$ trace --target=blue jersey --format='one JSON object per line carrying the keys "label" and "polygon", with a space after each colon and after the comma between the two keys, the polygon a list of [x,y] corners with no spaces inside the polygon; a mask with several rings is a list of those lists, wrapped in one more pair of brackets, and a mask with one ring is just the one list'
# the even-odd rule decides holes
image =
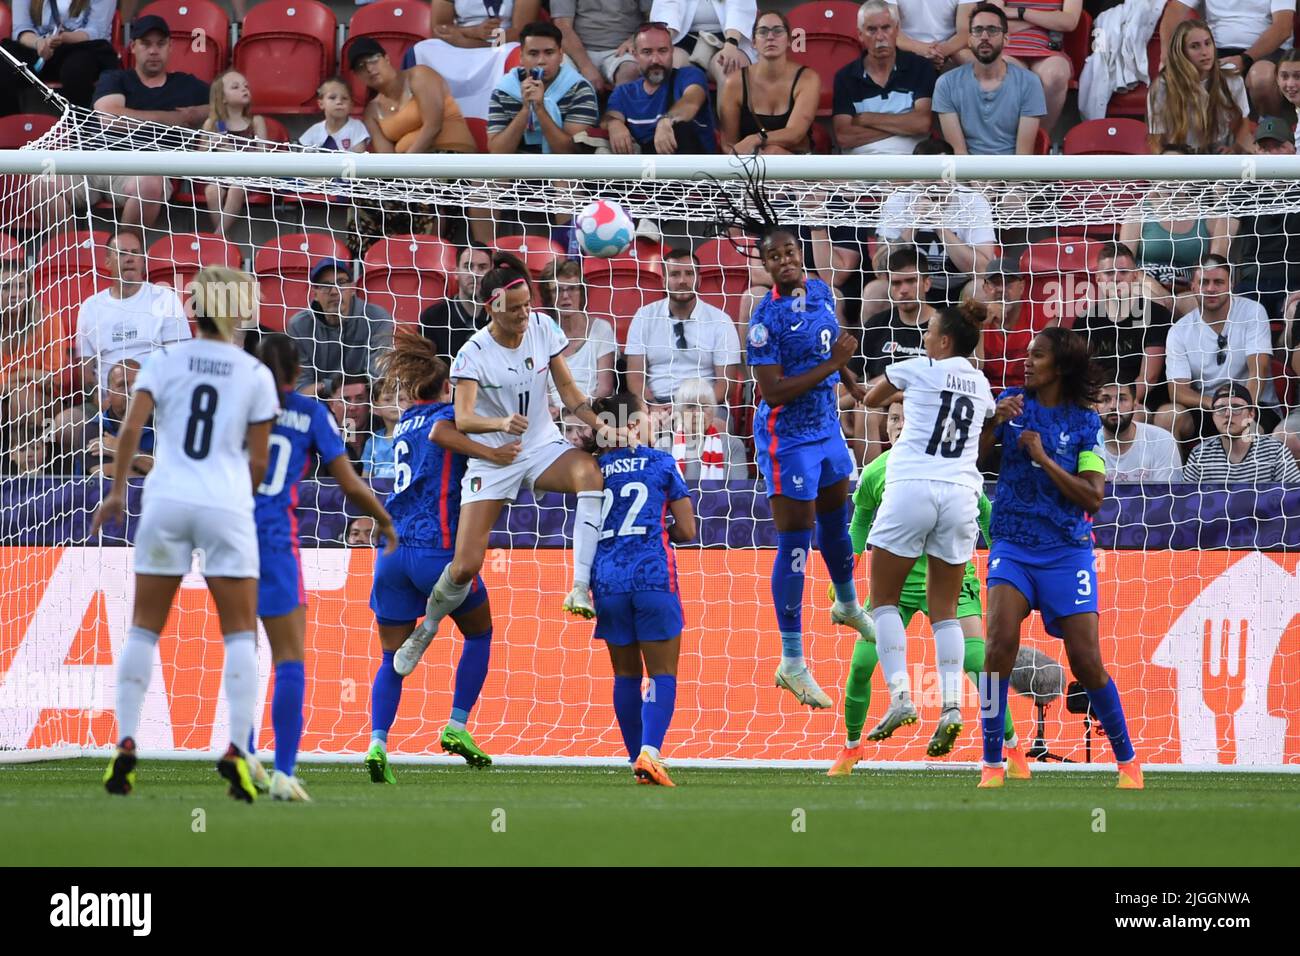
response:
{"label": "blue jersey", "polygon": [[454,547],[460,504],[460,489],[467,462],[465,457],[446,450],[432,441],[431,432],[438,421],[454,421],[454,407],[449,403],[418,403],[405,410],[394,430],[393,443],[395,478],[392,492],[386,503],[402,546],[451,551]]}
{"label": "blue jersey", "polygon": [[1021,415],[998,426],[996,433],[1003,450],[994,503],[991,531],[994,541],[1004,541],[1027,548],[1092,547],[1091,519],[1082,507],[1067,500],[1047,475],[1019,446],[1019,434],[1027,429],[1039,433],[1044,451],[1069,473],[1090,470],[1087,460],[1080,469],[1081,455],[1098,459],[1100,419],[1095,411],[1071,405],[1043,407],[1020,387],[1004,390],[1000,398],[1024,393],[1024,409]]}
{"label": "blue jersey", "polygon": [[600,538],[593,567],[592,590],[595,595],[643,591],[677,591],[676,559],[667,536],[665,519],[670,502],[688,496],[688,491],[671,454],[644,446],[634,450],[616,449],[601,456],[598,463],[604,476],[605,497]]}
{"label": "blue jersey", "polygon": [[[839,333],[833,291],[820,279],[808,278],[804,295],[783,297],[773,288],[753,310],[749,324],[747,357],[748,365],[780,365],[786,376],[794,376],[810,370],[827,359]],[[756,415],[755,430],[778,440],[783,447],[840,435],[836,389],[841,377],[837,371],[802,395],[783,406],[774,409],[760,399]]]}
{"label": "blue jersey", "polygon": [[290,539],[296,543],[297,523],[294,511],[298,503],[298,485],[310,468],[314,456],[326,465],[346,453],[337,425],[326,406],[317,399],[289,390],[281,391],[281,407],[269,439],[269,453],[267,471],[255,497],[255,516],[259,536]]}

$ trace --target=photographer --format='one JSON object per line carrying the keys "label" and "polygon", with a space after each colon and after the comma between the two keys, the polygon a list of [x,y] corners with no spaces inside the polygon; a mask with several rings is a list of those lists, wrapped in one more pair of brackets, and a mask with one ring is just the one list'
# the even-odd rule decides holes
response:
{"label": "photographer", "polygon": [[563,36],[558,27],[548,22],[534,22],[521,29],[521,67],[502,76],[491,94],[488,119],[488,146],[491,153],[569,153],[574,151],[573,136],[596,124],[600,120],[595,89],[564,57],[562,49]]}

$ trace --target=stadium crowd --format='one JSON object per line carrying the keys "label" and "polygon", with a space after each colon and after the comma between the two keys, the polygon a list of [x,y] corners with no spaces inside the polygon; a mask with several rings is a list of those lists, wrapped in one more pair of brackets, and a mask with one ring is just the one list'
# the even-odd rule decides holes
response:
{"label": "stadium crowd", "polygon": [[[1122,4],[1079,0],[869,0],[847,13],[831,2],[759,11],[753,0],[682,3],[671,0],[433,0],[426,31],[399,56],[373,35],[351,35],[340,51],[341,76],[323,76],[308,112],[262,107],[265,90],[221,60],[205,78],[174,68],[181,25],[129,0],[15,0],[5,51],[74,104],[113,115],[209,132],[208,148],[288,138],[275,116],[293,115],[307,147],[372,152],[870,154],[1018,154],[1074,151],[1082,132],[1108,131],[1111,152],[1295,154],[1300,73],[1291,0],[1170,0],[1151,22],[1154,54],[1139,130],[1121,144],[1132,117],[1080,122],[1073,101],[1093,25]],[[1100,409],[1108,478],[1117,482],[1300,482],[1300,215],[1168,219],[1159,211],[1099,234],[998,230],[988,200],[977,189],[950,184],[901,188],[882,205],[877,228],[802,227],[804,263],[835,290],[840,323],[861,340],[852,368],[868,385],[898,361],[923,353],[922,334],[937,308],[974,298],[987,316],[976,359],[995,392],[1024,383],[1025,350],[1036,331],[1066,323],[1087,338],[1107,381]],[[393,476],[391,437],[402,398],[382,381],[382,359],[403,323],[418,328],[449,360],[485,319],[477,289],[495,246],[527,252],[543,301],[570,341],[565,355],[579,388],[594,399],[611,395],[621,380],[656,416],[656,444],[672,453],[688,480],[753,477],[752,384],[744,359],[749,312],[771,283],[758,265],[739,264],[744,292],[715,306],[702,285],[705,244],[644,221],[636,242],[658,286],[629,314],[593,313],[570,222],[527,222],[528,238],[489,211],[387,203],[348,209],[345,248],[310,257],[300,307],[244,333],[250,351],[264,332],[286,330],[300,349],[299,390],[329,403],[359,473],[376,480]],[[86,194],[112,225],[101,253],[106,286],[64,316],[43,315],[42,273],[21,241],[0,246],[0,445],[8,475],[91,475],[111,461],[131,382],[151,351],[192,334],[181,298],[159,275],[148,239],[169,229],[178,183],[161,177],[92,177]],[[409,317],[369,300],[362,276],[391,236],[445,239],[439,296]],[[1044,239],[1076,240],[1086,251],[1091,292],[1072,313],[1045,308],[1033,247]],[[225,249],[246,223],[255,246],[254,194],[212,184],[187,199]],[[828,72],[803,60],[814,13],[851,21],[859,55]],[[843,396],[842,425],[861,466],[887,448],[884,417]],[[0,56],[0,116],[20,114],[33,85]],[[347,545],[368,545],[370,530],[360,518],[346,532]],[[246,29],[266,3],[231,7]],[[148,473],[151,446],[143,441],[133,469]],[[580,443],[583,425],[564,420],[566,434]],[[41,233],[35,213],[14,223]]]}

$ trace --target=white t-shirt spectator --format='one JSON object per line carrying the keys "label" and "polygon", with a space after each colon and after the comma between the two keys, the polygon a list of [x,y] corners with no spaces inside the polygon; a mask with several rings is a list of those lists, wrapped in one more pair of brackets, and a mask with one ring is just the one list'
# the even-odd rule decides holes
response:
{"label": "white t-shirt spectator", "polygon": [[[1212,31],[1217,47],[1224,49],[1247,49],[1253,45],[1271,24],[1272,14],[1283,11],[1293,11],[1297,8],[1292,0],[1178,0],[1180,5],[1204,14],[1204,18]],[[1291,49],[1292,38],[1288,37],[1282,44],[1282,49]]]}
{"label": "white t-shirt spectator", "polygon": [[1107,479],[1115,483],[1168,483],[1182,480],[1182,465],[1177,443],[1172,434],[1160,427],[1134,422],[1136,432],[1134,440],[1127,450],[1118,456],[1112,454],[1107,444],[1105,430],[1099,430],[1098,443],[1105,466]]}
{"label": "white t-shirt spectator", "polygon": [[[613,327],[605,319],[593,318],[584,344],[575,352],[564,357],[576,385],[584,396],[592,396],[598,386],[598,360],[609,354],[617,355],[617,343]],[[550,403],[555,407],[562,406],[559,394],[552,381],[550,388]]]}
{"label": "white t-shirt spectator", "polygon": [[344,151],[350,151],[369,142],[370,136],[365,124],[355,117],[350,117],[338,132],[330,134],[323,119],[306,130],[300,138],[300,144],[316,148],[326,148]]}
{"label": "white t-shirt spectator", "polygon": [[[647,395],[668,403],[682,382],[699,378],[716,384],[715,369],[740,363],[740,342],[734,324],[725,312],[698,299],[689,320],[677,320],[670,315],[667,297],[637,309],[629,328],[625,352],[626,356],[644,356]],[[679,323],[687,347],[680,348],[676,327]]]}
{"label": "white t-shirt spectator", "polygon": [[964,283],[966,275],[950,257],[938,231],[941,226],[951,230],[963,244],[973,246],[998,244],[990,203],[984,196],[968,188],[959,186],[952,190],[940,209],[930,187],[906,187],[891,194],[882,205],[877,235],[882,241],[895,242],[901,238],[904,229],[913,228],[916,247],[926,257],[928,270],[937,288],[947,288]]}
{"label": "white t-shirt spectator", "polygon": [[117,299],[107,288],[82,302],[78,316],[76,335],[76,350],[79,358],[95,358],[94,372],[98,381],[102,381],[111,367],[126,358],[141,362],[160,346],[192,338],[191,331],[180,299],[171,287],[144,282],[133,296]]}
{"label": "white t-shirt spectator", "polygon": [[[1243,384],[1251,377],[1247,361],[1251,355],[1271,354],[1271,342],[1267,315],[1261,304],[1249,299],[1232,295],[1228,318],[1223,327],[1225,339],[1224,347],[1220,350],[1219,337],[1202,319],[1199,308],[1192,311],[1175,323],[1169,333],[1166,344],[1166,375],[1169,380],[1185,380],[1203,394],[1211,394],[1219,385],[1230,382]],[[1277,399],[1271,377],[1265,376],[1258,403],[1266,408],[1277,404]]]}
{"label": "white t-shirt spectator", "polygon": [[939,43],[951,39],[957,32],[956,18],[959,5],[968,0],[892,0],[892,5],[898,9],[900,17],[900,32],[914,40],[926,43]]}

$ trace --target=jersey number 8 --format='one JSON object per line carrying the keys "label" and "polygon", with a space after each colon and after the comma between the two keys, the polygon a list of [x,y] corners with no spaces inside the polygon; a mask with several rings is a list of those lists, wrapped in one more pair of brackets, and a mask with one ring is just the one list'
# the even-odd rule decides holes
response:
{"label": "jersey number 8", "polygon": [[213,438],[214,420],[218,404],[218,392],[210,383],[196,386],[192,394],[190,415],[187,421],[183,447],[186,454],[193,459],[202,460],[209,455]]}

